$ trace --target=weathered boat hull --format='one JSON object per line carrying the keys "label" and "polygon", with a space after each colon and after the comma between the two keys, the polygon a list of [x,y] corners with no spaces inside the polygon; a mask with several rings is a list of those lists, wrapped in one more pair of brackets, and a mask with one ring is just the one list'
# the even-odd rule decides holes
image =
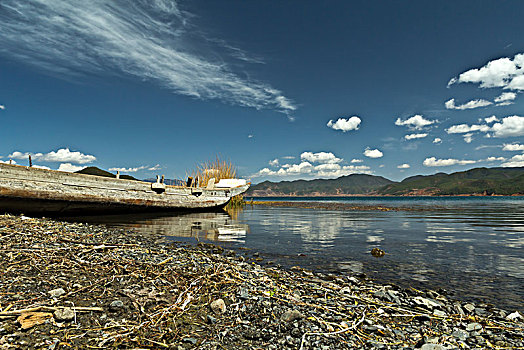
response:
{"label": "weathered boat hull", "polygon": [[226,205],[232,197],[246,191],[249,185],[227,188],[199,188],[172,186],[160,186],[162,191],[158,191],[158,186],[146,182],[71,173],[13,165],[0,164],[0,212],[35,214],[79,215],[97,213],[140,211],[199,211],[218,210]]}

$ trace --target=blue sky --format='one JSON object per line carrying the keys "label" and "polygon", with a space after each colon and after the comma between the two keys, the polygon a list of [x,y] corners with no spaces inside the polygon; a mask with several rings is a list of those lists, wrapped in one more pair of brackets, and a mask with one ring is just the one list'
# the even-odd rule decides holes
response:
{"label": "blue sky", "polygon": [[332,178],[353,173],[367,173],[399,180],[411,175],[458,171],[483,166],[524,166],[524,26],[522,1],[328,1],[155,1],[3,0],[0,5],[0,161],[27,165],[27,154],[31,154],[35,165],[69,171],[92,165],[145,178],[164,173],[169,178],[183,178],[198,164],[219,156],[236,164],[240,175],[253,181]]}

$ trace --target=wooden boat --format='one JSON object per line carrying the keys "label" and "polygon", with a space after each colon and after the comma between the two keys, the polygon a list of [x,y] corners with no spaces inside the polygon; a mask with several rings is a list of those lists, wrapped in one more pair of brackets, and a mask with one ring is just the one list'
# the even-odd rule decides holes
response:
{"label": "wooden boat", "polygon": [[0,163],[0,212],[32,214],[82,215],[96,213],[140,211],[199,211],[216,210],[225,206],[234,196],[242,194],[248,189],[250,184],[244,180],[232,179],[221,180],[215,185],[213,180],[205,187],[168,186],[159,180],[155,183],[65,172]]}

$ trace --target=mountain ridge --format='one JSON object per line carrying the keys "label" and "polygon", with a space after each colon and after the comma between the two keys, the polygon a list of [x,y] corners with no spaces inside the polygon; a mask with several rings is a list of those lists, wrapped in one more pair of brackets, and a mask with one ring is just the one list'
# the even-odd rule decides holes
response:
{"label": "mountain ridge", "polygon": [[510,168],[497,168],[476,168],[465,171],[455,172],[449,174],[441,172],[431,175],[416,175],[408,177],[399,182],[392,181],[381,176],[362,174],[354,174],[331,179],[296,180],[276,182],[266,181],[252,186],[246,195],[257,197],[284,196],[340,196],[363,195],[421,196],[474,195],[513,195],[524,194],[524,167]]}

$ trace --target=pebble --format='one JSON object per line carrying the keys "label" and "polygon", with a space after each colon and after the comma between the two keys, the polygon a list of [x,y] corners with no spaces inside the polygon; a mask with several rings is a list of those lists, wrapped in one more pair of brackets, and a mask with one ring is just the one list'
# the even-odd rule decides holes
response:
{"label": "pebble", "polygon": [[304,316],[300,311],[296,310],[288,310],[281,316],[281,320],[287,322],[291,322],[304,318]]}
{"label": "pebble", "polygon": [[223,299],[216,299],[218,300],[214,300],[210,305],[210,306],[212,310],[215,314],[224,314],[226,311],[226,307],[225,303]]}
{"label": "pebble", "polygon": [[419,349],[422,350],[447,350],[447,348],[439,344],[425,344]]}
{"label": "pebble", "polygon": [[482,325],[478,323],[469,323],[466,327],[466,331],[470,332],[472,331],[476,331],[482,329]]}
{"label": "pebble", "polygon": [[123,301],[119,300],[116,300],[110,303],[109,309],[114,312],[118,311],[124,308],[124,304]]}
{"label": "pebble", "polygon": [[54,289],[48,292],[49,295],[54,298],[57,298],[67,293],[66,292],[63,288],[56,288],[58,289]]}
{"label": "pebble", "polygon": [[[14,258],[0,254],[0,290],[10,289],[10,293],[2,296],[2,305],[16,304],[17,309],[51,304],[41,299],[42,293],[57,286],[72,286],[70,296],[63,292],[61,301],[95,309],[106,305],[106,311],[76,312],[76,324],[64,321],[75,319],[74,308],[61,308],[44,324],[35,325],[30,332],[21,332],[15,318],[0,319],[0,347],[8,343],[12,348],[49,348],[61,342],[56,338],[66,334],[71,348],[85,348],[89,343],[104,348],[122,348],[161,347],[155,343],[139,343],[134,339],[149,339],[167,344],[171,348],[209,350],[220,348],[229,349],[318,349],[329,350],[352,349],[419,349],[426,350],[490,348],[490,344],[503,348],[523,348],[524,326],[520,312],[506,312],[491,305],[465,303],[454,299],[453,292],[405,289],[392,285],[379,285],[354,271],[352,276],[305,271],[301,268],[287,269],[260,266],[232,256],[231,252],[215,253],[222,250],[213,245],[190,246],[186,243],[158,244],[159,238],[100,226],[74,224],[44,219],[33,219],[22,224],[18,218],[0,215],[0,232],[4,249],[44,249],[54,255],[55,259],[44,259],[51,266],[37,275],[27,274],[35,256],[23,251],[15,257],[20,269],[6,269]],[[86,247],[111,246],[115,248],[102,250],[85,248],[85,253],[79,255],[76,249],[81,243]],[[336,331],[336,335],[318,335]],[[25,232],[22,237],[15,232]]]}
{"label": "pebble", "polygon": [[59,309],[54,312],[54,318],[58,321],[70,321],[74,319],[75,317],[75,313],[71,308],[67,307],[65,308]]}
{"label": "pebble", "polygon": [[462,341],[464,341],[469,337],[469,333],[467,331],[461,330],[455,330],[452,334],[452,336]]}
{"label": "pebble", "polygon": [[462,307],[465,309],[470,313],[471,313],[475,310],[475,306],[471,304],[467,303],[469,304],[466,304]]}

